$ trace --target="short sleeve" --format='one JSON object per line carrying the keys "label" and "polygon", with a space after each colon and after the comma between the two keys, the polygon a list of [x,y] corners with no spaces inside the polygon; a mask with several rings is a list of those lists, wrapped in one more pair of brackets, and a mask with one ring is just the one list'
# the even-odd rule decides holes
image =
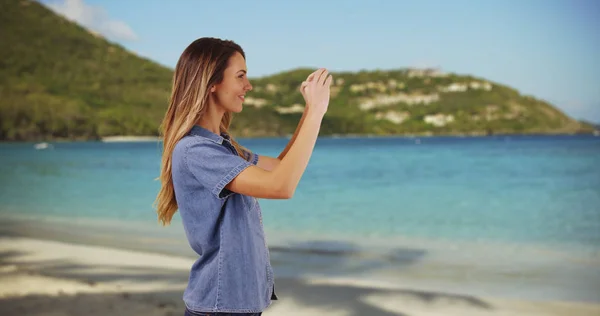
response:
{"label": "short sleeve", "polygon": [[217,198],[225,198],[234,193],[224,188],[230,182],[242,171],[252,164],[239,156],[234,154],[222,145],[211,141],[198,141],[190,144],[186,151],[185,158],[185,163],[189,170],[199,182],[211,191]]}
{"label": "short sleeve", "polygon": [[244,151],[244,152],[246,159],[246,160],[250,161],[253,165],[257,165],[259,157],[259,155],[255,153],[247,151]]}

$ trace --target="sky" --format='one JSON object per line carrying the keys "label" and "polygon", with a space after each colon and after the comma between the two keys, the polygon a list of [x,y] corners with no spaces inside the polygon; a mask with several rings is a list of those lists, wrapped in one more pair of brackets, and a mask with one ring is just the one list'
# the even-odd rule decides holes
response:
{"label": "sky", "polygon": [[249,77],[259,77],[302,67],[324,67],[331,71],[383,70],[410,67],[434,67],[446,72],[471,75],[513,87],[521,93],[550,102],[571,117],[600,123],[600,1],[594,0],[436,0],[405,1],[399,0],[284,0],[278,1],[256,0],[145,0],[141,1],[107,0],[39,0],[53,10],[123,46],[127,49],[173,69],[181,53],[194,40],[200,37],[215,37],[232,40],[241,45],[246,54]]}

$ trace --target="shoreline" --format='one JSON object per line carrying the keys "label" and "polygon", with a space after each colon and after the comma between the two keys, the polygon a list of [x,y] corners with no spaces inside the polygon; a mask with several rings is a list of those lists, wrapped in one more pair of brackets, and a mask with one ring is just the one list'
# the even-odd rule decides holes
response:
{"label": "shoreline", "polygon": [[132,136],[122,135],[120,136],[110,136],[102,137],[101,136],[100,141],[107,143],[114,142],[157,142],[162,140],[162,138],[161,137],[153,136]]}
{"label": "shoreline", "polygon": [[[533,242],[503,240],[499,239],[473,240],[468,238],[448,239],[444,237],[433,238],[424,236],[380,235],[372,235],[361,237],[359,243],[352,239],[347,234],[331,233],[327,235],[321,235],[315,240],[314,232],[301,232],[285,230],[270,229],[266,226],[267,237],[271,249],[287,251],[294,249],[303,254],[332,254],[365,250],[371,253],[379,253],[395,249],[384,244],[388,241],[395,246],[416,247],[439,250],[457,251],[465,249],[473,250],[478,249],[494,248],[496,252],[500,250],[506,251],[518,248],[529,253],[538,252],[562,258],[577,256],[584,256],[600,266],[600,247],[580,244],[564,244],[558,245],[553,243],[545,244]],[[120,235],[132,237],[142,237],[157,236],[156,240],[163,240],[171,238],[186,242],[180,217],[175,216],[170,225],[162,226],[158,221],[150,220],[124,221],[114,218],[84,217],[70,217],[65,215],[17,214],[8,212],[0,215],[0,237],[4,235],[42,239],[48,238],[69,243],[77,243],[77,240],[83,240],[96,234],[109,235]],[[103,245],[110,247],[122,248],[125,244],[108,242]],[[134,250],[145,250],[142,248],[130,248]],[[181,255],[181,252],[176,253],[168,252],[172,254]],[[61,232],[70,232],[63,236]]]}
{"label": "shoreline", "polygon": [[[318,139],[335,139],[370,138],[379,139],[400,138],[404,139],[427,138],[469,138],[522,137],[600,137],[600,131],[586,133],[500,133],[496,134],[474,133],[459,133],[437,134],[431,133],[399,134],[332,134],[320,135]],[[134,142],[158,142],[162,141],[162,137],[156,136],[143,136],[118,135],[114,136],[107,136],[98,138],[82,139],[78,138],[68,139],[54,139],[26,140],[16,141],[0,140],[0,144],[10,144],[29,143],[33,144],[40,143],[56,143],[89,142],[119,143]],[[256,140],[265,139],[287,139],[291,138],[292,134],[285,135],[255,136],[245,136],[233,135],[238,139]]]}
{"label": "shoreline", "polygon": [[[192,258],[158,254],[141,251],[122,250],[109,247],[82,245],[21,237],[5,237],[0,237],[0,250],[3,254],[0,264],[0,314],[5,315],[33,314],[38,315],[177,315],[182,313],[184,307],[181,297],[187,282],[188,270],[193,262]],[[403,284],[358,280],[352,278],[307,276],[302,278],[277,278],[277,290],[280,300],[274,302],[263,314],[268,315],[298,315],[315,314],[348,315],[565,315],[599,315],[600,304],[562,301],[545,301],[508,299],[489,296],[474,296],[434,290],[420,289]]]}

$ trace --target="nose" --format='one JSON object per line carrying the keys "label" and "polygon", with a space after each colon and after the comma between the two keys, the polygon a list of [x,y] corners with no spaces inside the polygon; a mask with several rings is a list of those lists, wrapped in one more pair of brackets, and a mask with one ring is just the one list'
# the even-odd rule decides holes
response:
{"label": "nose", "polygon": [[247,91],[251,91],[253,88],[249,80],[247,82],[246,89]]}

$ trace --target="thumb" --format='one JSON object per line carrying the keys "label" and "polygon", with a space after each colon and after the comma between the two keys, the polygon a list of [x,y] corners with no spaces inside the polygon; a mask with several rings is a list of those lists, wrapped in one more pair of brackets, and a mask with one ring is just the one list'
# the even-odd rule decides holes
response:
{"label": "thumb", "polygon": [[301,84],[300,88],[300,92],[304,95],[305,91],[305,89],[308,85],[309,83],[307,81],[303,81]]}

